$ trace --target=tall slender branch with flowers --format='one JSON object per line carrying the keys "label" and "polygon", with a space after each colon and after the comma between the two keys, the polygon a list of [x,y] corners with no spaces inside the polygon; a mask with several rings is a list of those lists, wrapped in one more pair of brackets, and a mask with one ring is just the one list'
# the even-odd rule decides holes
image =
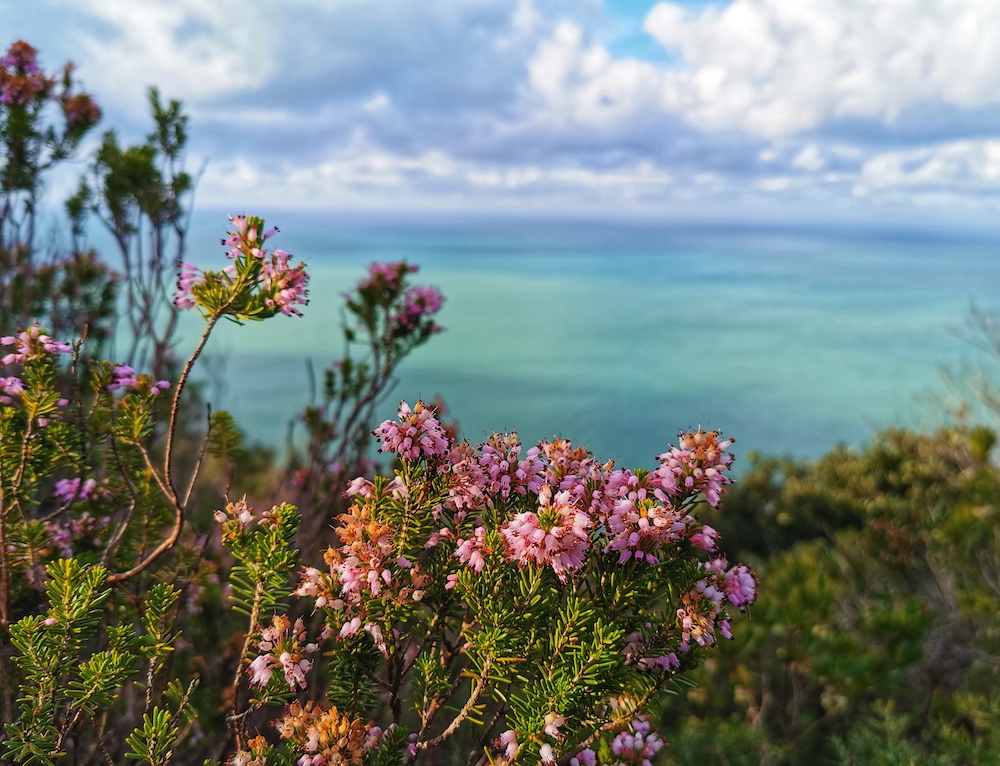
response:
{"label": "tall slender branch with flowers", "polygon": [[[94,362],[91,378],[92,395],[83,422],[75,422],[69,413],[86,410],[81,401],[74,411],[59,391],[59,355],[77,354],[72,346],[54,340],[36,323],[16,335],[0,337],[0,346],[14,347],[0,359],[3,372],[0,411],[0,632],[5,651],[1,657],[0,708],[6,724],[14,721],[12,701],[16,678],[22,677],[21,690],[54,673],[72,676],[70,655],[56,654],[44,662],[37,657],[36,633],[48,625],[28,626],[14,611],[14,600],[58,575],[41,567],[57,543],[71,555],[80,555],[82,538],[92,536],[96,568],[58,570],[65,587],[72,589],[85,580],[93,588],[137,578],[177,546],[184,531],[191,492],[203,461],[199,458],[183,483],[179,478],[176,456],[184,394],[192,371],[216,324],[223,319],[241,322],[297,314],[306,301],[308,280],[303,264],[291,266],[289,253],[264,250],[264,244],[277,230],[264,231],[262,219],[241,216],[230,219],[234,226],[225,239],[231,264],[219,271],[184,270],[175,298],[182,307],[195,307],[205,319],[205,329],[175,383],[136,372],[130,365]],[[25,757],[43,747],[59,749],[87,718],[71,697],[62,704],[58,686],[38,690],[51,713],[23,710],[7,750]],[[75,517],[68,529],[55,520],[81,504],[105,510],[106,515]],[[76,631],[69,603],[61,612],[53,601],[54,623]],[[123,677],[93,678],[95,696],[106,695]],[[157,427],[158,402],[171,387],[173,394],[165,423]],[[38,728],[47,719],[60,732],[52,739]],[[125,640],[116,661],[128,664],[131,649]],[[5,649],[15,645],[22,653],[13,657]],[[227,422],[213,417],[210,429]],[[163,661],[150,656],[150,669]],[[72,477],[52,480],[70,470]],[[165,437],[159,449],[157,434]]]}

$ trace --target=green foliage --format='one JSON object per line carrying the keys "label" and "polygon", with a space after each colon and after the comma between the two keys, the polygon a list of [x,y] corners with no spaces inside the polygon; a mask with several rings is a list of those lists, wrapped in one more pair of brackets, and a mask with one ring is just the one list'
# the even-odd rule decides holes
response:
{"label": "green foliage", "polygon": [[25,678],[20,686],[19,719],[8,727],[7,753],[18,762],[50,764],[53,756],[62,754],[66,739],[80,723],[92,720],[99,711],[107,708],[117,699],[121,686],[134,671],[136,643],[134,631],[128,626],[106,626],[103,632],[108,649],[94,651],[92,647],[98,635],[104,609],[111,592],[105,583],[107,571],[100,567],[85,567],[72,558],[53,561],[47,568],[47,614],[22,618],[9,629],[11,642],[18,652],[15,659]]}
{"label": "green foliage", "polygon": [[269,615],[285,607],[282,603],[298,559],[297,551],[290,545],[300,516],[294,506],[284,504],[273,508],[261,524],[250,524],[250,510],[244,501],[228,504],[225,513],[228,517],[223,524],[223,540],[230,548],[238,564],[233,567],[229,578],[233,592],[233,604],[236,611],[254,620],[254,624],[259,624],[261,614]]}
{"label": "green foliage", "polygon": [[214,411],[211,417],[209,432],[208,447],[209,453],[232,465],[244,455],[243,436],[231,414],[225,411]]}
{"label": "green foliage", "polygon": [[[928,435],[898,430],[882,431],[861,453],[838,449],[812,464],[758,459],[730,495],[727,511],[711,522],[737,547],[765,557],[758,566],[765,588],[740,645],[728,647],[694,677],[700,685],[669,707],[668,720],[686,720],[666,735],[673,741],[689,742],[690,731],[709,731],[721,719],[731,728],[719,740],[756,739],[762,756],[779,763],[973,763],[989,762],[996,727],[985,711],[997,680],[993,657],[998,647],[998,591],[992,575],[1000,561],[1000,541],[995,532],[1000,516],[1000,477],[988,458],[996,437],[980,428],[950,428]],[[740,747],[724,745],[727,759]],[[752,518],[754,504],[765,512]]]}
{"label": "green foliage", "polygon": [[169,711],[154,706],[151,712],[144,714],[142,727],[133,732],[125,741],[130,749],[126,753],[126,758],[145,761],[152,766],[160,766],[168,762],[179,731],[177,727],[171,725],[171,717]]}

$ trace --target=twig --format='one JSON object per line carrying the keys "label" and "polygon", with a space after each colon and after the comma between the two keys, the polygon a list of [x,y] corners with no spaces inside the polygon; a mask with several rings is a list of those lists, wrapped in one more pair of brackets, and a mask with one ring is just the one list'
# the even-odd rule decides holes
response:
{"label": "twig", "polygon": [[180,536],[184,521],[184,506],[181,502],[174,484],[171,466],[179,412],[180,398],[195,362],[206,345],[209,335],[228,304],[209,318],[205,329],[194,351],[188,359],[178,380],[170,412],[162,479],[153,466],[147,449],[141,443],[137,444],[149,469],[160,488],[174,508],[174,522],[169,534],[154,550],[128,571],[109,575],[108,582],[112,583],[131,578],[145,570],[175,545]]}
{"label": "twig", "polygon": [[[211,404],[206,404],[207,412],[206,417],[207,423],[206,432],[201,445],[195,465],[188,484],[182,504],[186,507],[193,492],[196,481],[199,475],[207,447],[211,432],[211,414],[212,416]],[[228,496],[228,486],[225,494]]]}
{"label": "twig", "polygon": [[469,715],[485,688],[488,674],[492,664],[492,657],[487,656],[482,671],[470,696],[455,718],[441,734],[429,740],[419,741],[414,745],[418,751],[425,750],[440,744],[450,737],[459,727]]}

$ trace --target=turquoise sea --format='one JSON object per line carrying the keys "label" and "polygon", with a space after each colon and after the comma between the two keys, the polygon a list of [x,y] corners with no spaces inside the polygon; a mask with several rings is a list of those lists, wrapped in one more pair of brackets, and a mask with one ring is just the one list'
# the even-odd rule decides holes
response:
{"label": "turquoise sea", "polygon": [[[945,392],[940,368],[976,358],[976,349],[961,337],[972,305],[1000,310],[1000,262],[997,239],[982,235],[840,228],[793,228],[431,216],[389,217],[278,213],[267,218],[283,230],[271,243],[306,261],[311,271],[311,302],[302,318],[279,318],[261,325],[223,327],[210,345],[208,365],[201,367],[213,405],[231,410],[253,439],[282,448],[289,423],[309,399],[308,359],[318,373],[342,353],[338,296],[360,279],[368,262],[405,259],[421,265],[415,282],[439,287],[447,298],[439,320],[447,329],[406,360],[381,413],[390,417],[398,400],[442,396],[470,442],[482,441],[495,430],[517,430],[526,443],[559,434],[590,447],[598,457],[629,465],[651,465],[682,428],[718,428],[735,437],[738,456],[752,450],[811,458],[839,443],[861,445],[878,426],[898,424],[932,427],[944,417],[928,393]],[[203,266],[222,262],[225,215],[201,212],[194,220],[188,259]],[[182,350],[193,344],[199,327],[193,316],[183,323]]]}

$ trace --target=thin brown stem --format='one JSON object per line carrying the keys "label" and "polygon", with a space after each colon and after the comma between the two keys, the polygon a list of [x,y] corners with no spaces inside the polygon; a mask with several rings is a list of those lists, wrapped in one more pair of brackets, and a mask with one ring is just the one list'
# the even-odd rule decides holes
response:
{"label": "thin brown stem", "polygon": [[181,395],[189,377],[194,364],[203,350],[212,331],[222,314],[222,309],[211,316],[208,320],[204,331],[195,349],[186,362],[179,378],[171,406],[164,460],[164,478],[175,499],[177,495],[172,478],[172,468],[171,468]]}
{"label": "thin brown stem", "polygon": [[[183,500],[183,506],[187,507],[201,469],[211,433],[211,405],[207,403],[207,413],[206,417],[207,423],[206,432],[201,445],[196,462],[189,481]],[[228,497],[228,486],[225,493]]]}
{"label": "thin brown stem", "polygon": [[101,559],[101,564],[106,567],[110,561],[113,554],[123,537],[132,519],[135,510],[139,504],[139,495],[124,465],[116,440],[112,434],[109,441],[119,474],[123,477],[131,499],[130,504],[117,530],[106,546]]}
{"label": "thin brown stem", "polygon": [[242,747],[245,731],[244,721],[253,709],[240,712],[240,705],[239,690],[246,658],[249,648],[257,629],[263,592],[263,584],[258,582],[255,588],[253,603],[250,616],[250,623],[246,634],[241,652],[237,662],[237,667],[234,675],[232,688],[233,692],[233,713],[226,719],[235,725],[235,735],[238,749]]}
{"label": "thin brown stem", "polygon": [[184,523],[185,509],[178,495],[172,473],[172,460],[175,441],[181,396],[195,362],[201,354],[213,329],[226,307],[225,306],[209,318],[205,329],[195,349],[186,362],[178,381],[170,410],[162,476],[154,468],[148,451],[142,443],[137,444],[149,469],[161,490],[174,508],[174,521],[169,534],[158,546],[127,572],[110,574],[107,581],[112,583],[131,578],[145,570],[175,545],[180,536]]}
{"label": "thin brown stem", "polygon": [[482,671],[468,699],[456,716],[443,732],[430,740],[418,741],[415,746],[418,751],[425,750],[439,745],[450,737],[468,717],[486,687],[487,678],[492,665],[492,658],[488,656],[484,663]]}

